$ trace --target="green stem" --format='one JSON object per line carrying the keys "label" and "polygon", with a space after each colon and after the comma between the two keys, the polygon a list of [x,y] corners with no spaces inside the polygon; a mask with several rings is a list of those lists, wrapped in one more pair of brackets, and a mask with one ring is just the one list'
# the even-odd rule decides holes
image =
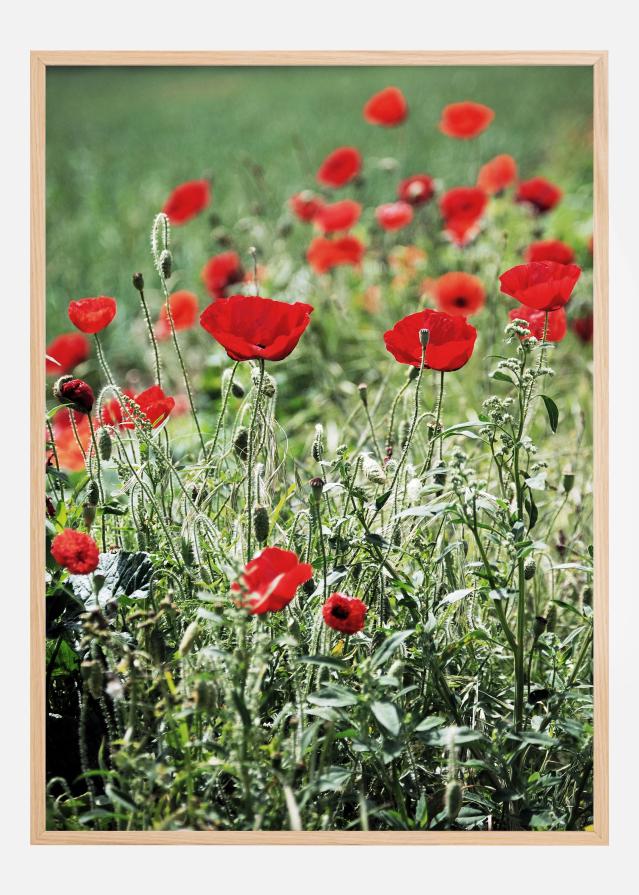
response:
{"label": "green stem", "polygon": [[251,560],[252,546],[252,501],[253,497],[252,492],[253,479],[254,445],[256,423],[259,413],[259,408],[264,380],[265,368],[264,360],[260,357],[259,362],[259,377],[256,396],[249,431],[248,442],[247,477],[247,511],[248,515],[247,530],[247,562]]}
{"label": "green stem", "polygon": [[156,382],[158,386],[162,387],[161,376],[161,369],[158,345],[155,335],[148,307],[144,293],[142,289],[139,290],[140,299],[146,322],[150,341],[153,349],[154,355]]}

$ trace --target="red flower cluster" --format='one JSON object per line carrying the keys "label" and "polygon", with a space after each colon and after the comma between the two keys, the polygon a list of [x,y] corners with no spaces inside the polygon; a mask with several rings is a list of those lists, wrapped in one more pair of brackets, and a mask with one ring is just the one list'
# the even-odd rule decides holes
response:
{"label": "red flower cluster", "polygon": [[73,332],[59,335],[46,347],[46,373],[60,375],[71,372],[77,365],[83,362],[89,357],[90,349],[89,343],[85,336],[79,333]]}
{"label": "red flower cluster", "polygon": [[413,209],[411,205],[403,201],[398,201],[393,203],[383,204],[376,209],[375,216],[378,223],[382,228],[388,231],[394,231],[402,228],[410,224],[413,218]]}
{"label": "red flower cluster", "polygon": [[472,355],[477,333],[474,327],[462,317],[427,309],[407,316],[397,322],[393,328],[384,334],[385,347],[399,362],[419,368],[421,364],[422,350],[420,340],[420,330],[424,329],[428,330],[429,336],[425,354],[425,367],[444,372],[454,371],[464,366]]}
{"label": "red flower cluster", "polygon": [[415,206],[424,204],[430,200],[434,194],[434,184],[433,180],[429,175],[423,174],[416,174],[401,181],[398,187],[397,194],[400,200]]}
{"label": "red flower cluster", "polygon": [[167,200],[162,210],[170,220],[173,225],[185,224],[204,210],[210,202],[211,196],[211,189],[210,182],[205,179],[186,182],[176,187]]}
{"label": "red flower cluster", "polygon": [[[175,406],[175,398],[166,395],[160,386],[154,385],[135,396],[126,389],[123,393],[138,405],[139,409],[147,418],[154,429],[162,425],[168,417]],[[101,414],[101,424],[126,429],[136,428],[132,413],[123,406],[118,398],[113,398],[103,406]]]}
{"label": "red flower cluster", "polygon": [[581,268],[573,264],[561,264],[550,261],[540,261],[515,266],[499,276],[501,292],[514,298],[522,304],[538,310],[551,311],[564,306],[569,300],[575,285],[581,273]]}
{"label": "red flower cluster", "polygon": [[440,204],[440,210],[444,219],[446,232],[455,243],[463,245],[470,241],[476,233],[487,203],[487,196],[484,191],[475,187],[458,187],[450,190],[441,197]]}
{"label": "red flower cluster", "polygon": [[517,168],[515,160],[509,154],[503,154],[495,157],[480,168],[477,180],[477,187],[483,190],[490,195],[496,195],[500,193],[515,182],[517,175]]}
{"label": "red flower cluster", "polygon": [[96,543],[88,534],[68,528],[66,528],[53,539],[51,546],[51,554],[56,562],[73,574],[89,574],[97,568],[99,561],[99,552]]}
{"label": "red flower cluster", "polygon": [[521,203],[527,203],[539,214],[545,213],[551,210],[558,204],[562,197],[562,191],[554,184],[542,177],[537,177],[529,180],[520,182],[516,196],[516,200]]}
{"label": "red flower cluster", "polygon": [[317,273],[322,274],[337,266],[344,265],[358,266],[361,262],[364,254],[364,246],[358,239],[352,236],[346,236],[332,240],[322,237],[318,237],[312,241],[307,251],[307,260],[310,265]]}
{"label": "red flower cluster", "polygon": [[443,109],[439,127],[445,135],[459,139],[471,139],[483,132],[491,123],[494,118],[494,111],[486,105],[469,101],[465,101],[448,105]]}
{"label": "red flower cluster", "polygon": [[[169,298],[169,305],[175,330],[183,330],[191,328],[197,322],[199,305],[197,296],[191,292],[183,290],[172,293]],[[171,332],[168,312],[165,304],[161,306],[159,318],[155,328],[155,335],[160,340],[169,339]]]}
{"label": "red flower cluster", "polygon": [[235,251],[227,251],[214,256],[209,259],[202,270],[201,278],[210,296],[216,299],[224,297],[225,291],[229,286],[242,281],[244,277],[244,273],[239,256]]}
{"label": "red flower cluster", "polygon": [[86,298],[70,301],[68,308],[68,315],[73,325],[86,334],[96,334],[109,325],[116,315],[117,307],[115,299],[110,297],[101,296],[93,298]]}
{"label": "red flower cluster", "polygon": [[326,157],[319,169],[316,176],[319,183],[327,187],[336,188],[343,186],[359,174],[363,160],[358,150],[353,147],[346,146],[338,148]]}
{"label": "red flower cluster", "polygon": [[531,243],[526,250],[524,255],[526,262],[547,261],[551,261],[563,264],[569,264],[575,261],[575,252],[570,246],[558,240],[547,240]]}
{"label": "red flower cluster", "polygon": [[326,233],[330,233],[347,230],[356,224],[361,215],[362,207],[359,203],[349,199],[343,200],[329,204],[324,204],[316,211],[313,221],[317,228]]}
{"label": "red flower cluster", "polygon": [[439,309],[452,315],[467,316],[474,314],[484,306],[485,300],[485,290],[481,281],[478,277],[464,272],[449,272],[439,277],[434,283],[433,290]]}
{"label": "red flower cluster", "polygon": [[332,593],[322,608],[322,615],[325,623],[331,628],[348,635],[354,634],[364,629],[365,617],[368,608],[360,599],[351,597],[340,593]]}
{"label": "red flower cluster", "polygon": [[[546,313],[545,311],[524,306],[520,306],[509,311],[510,320],[522,319],[527,321],[531,335],[541,341],[543,339]],[[565,337],[567,330],[566,314],[562,306],[561,307],[556,310],[548,312],[548,322],[546,332],[546,341],[553,342],[559,342]]]}
{"label": "red flower cluster", "polygon": [[323,207],[324,203],[321,197],[317,196],[309,190],[305,190],[292,196],[289,200],[289,207],[295,216],[302,222],[311,222]]}
{"label": "red flower cluster", "polygon": [[385,127],[391,127],[399,125],[407,118],[408,108],[404,95],[399,88],[390,86],[372,96],[364,106],[363,114],[365,119],[368,123]]}
{"label": "red flower cluster", "polygon": [[276,361],[286,358],[294,349],[310,321],[310,315],[314,309],[311,305],[300,302],[289,303],[256,296],[235,295],[214,302],[205,309],[200,318],[201,326],[222,345],[231,359],[238,361],[257,359]]}
{"label": "red flower cluster", "polygon": [[257,554],[245,567],[239,582],[234,582],[231,586],[231,590],[242,593],[241,602],[251,614],[261,615],[268,612],[277,612],[285,608],[295,596],[297,589],[312,577],[312,565],[300,563],[295,553],[276,547],[267,547]]}

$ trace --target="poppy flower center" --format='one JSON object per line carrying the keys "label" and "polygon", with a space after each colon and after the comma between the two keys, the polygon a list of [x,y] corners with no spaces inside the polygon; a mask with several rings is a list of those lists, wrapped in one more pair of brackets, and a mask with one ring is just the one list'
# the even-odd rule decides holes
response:
{"label": "poppy flower center", "polygon": [[333,616],[341,620],[346,620],[349,616],[349,611],[344,607],[337,605],[332,608],[331,613]]}
{"label": "poppy flower center", "polygon": [[453,298],[452,303],[455,307],[464,308],[467,304],[467,297],[460,295]]}

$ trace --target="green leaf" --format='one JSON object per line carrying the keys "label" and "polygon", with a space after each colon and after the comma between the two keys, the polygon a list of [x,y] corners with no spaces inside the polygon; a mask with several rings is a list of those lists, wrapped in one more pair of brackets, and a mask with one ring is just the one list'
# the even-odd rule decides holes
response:
{"label": "green leaf", "polygon": [[444,604],[448,604],[455,603],[462,599],[468,595],[473,592],[473,588],[466,588],[462,589],[459,589],[449,593],[442,598],[441,603]]}
{"label": "green leaf", "polygon": [[325,706],[342,707],[354,705],[358,702],[357,696],[350,691],[340,687],[327,687],[316,693],[310,694],[307,698],[308,702],[320,706]]}
{"label": "green leaf", "polygon": [[316,784],[318,792],[331,791],[337,791],[343,789],[350,777],[352,773],[350,769],[336,766],[332,766],[325,769],[324,773],[319,778]]}
{"label": "green leaf", "polygon": [[371,704],[371,710],[379,724],[394,736],[398,735],[401,728],[401,724],[396,707],[391,702],[382,702],[376,701]]}
{"label": "green leaf", "polygon": [[378,511],[385,505],[391,494],[391,489],[379,495],[375,500],[375,506]]}
{"label": "green leaf", "polygon": [[548,396],[542,394],[541,397],[544,402],[548,416],[549,421],[552,432],[556,433],[558,425],[559,415],[559,411],[555,402]]}
{"label": "green leaf", "polygon": [[377,668],[387,661],[403,642],[415,632],[412,628],[394,633],[384,641],[374,654],[372,658],[372,667]]}

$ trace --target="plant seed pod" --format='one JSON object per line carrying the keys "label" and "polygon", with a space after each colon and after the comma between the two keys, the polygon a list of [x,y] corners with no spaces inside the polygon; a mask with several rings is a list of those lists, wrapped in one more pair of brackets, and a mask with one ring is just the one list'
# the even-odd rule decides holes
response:
{"label": "plant seed pod", "polygon": [[162,275],[165,280],[170,279],[172,272],[172,257],[171,253],[168,249],[162,250],[159,260],[159,264]]}
{"label": "plant seed pod", "polygon": [[425,328],[419,330],[419,336],[420,346],[425,349],[428,345],[430,334],[429,330]]}
{"label": "plant seed pod", "polygon": [[546,629],[548,623],[546,618],[542,616],[536,616],[534,621],[533,628],[533,634],[536,640]]}
{"label": "plant seed pod", "polygon": [[318,504],[321,499],[322,494],[324,485],[324,480],[318,476],[310,480],[311,494],[311,500]]}
{"label": "plant seed pod", "polygon": [[[268,398],[272,398],[276,392],[276,384],[274,379],[270,374],[265,372],[262,381],[262,394]],[[260,378],[260,371],[258,367],[254,367],[252,370],[252,379],[254,386],[258,386]]]}
{"label": "plant seed pod", "polygon": [[200,630],[197,622],[192,622],[187,628],[183,636],[179,646],[179,653],[181,657],[186,656],[191,650]]}
{"label": "plant seed pod", "polygon": [[524,566],[524,579],[529,580],[533,578],[536,572],[537,565],[535,560],[531,557],[526,559]]}
{"label": "plant seed pod", "polygon": [[99,497],[99,488],[97,483],[95,480],[91,480],[87,488],[86,497],[86,502],[90,505],[97,506]]}
{"label": "plant seed pod", "polygon": [[445,807],[447,818],[450,823],[454,822],[459,814],[463,803],[463,790],[461,784],[455,780],[451,780],[446,787],[445,802]]}
{"label": "plant seed pod", "polygon": [[312,447],[312,456],[315,462],[321,462],[324,453],[323,434],[323,427],[321,424],[317,424],[315,430],[315,436]]}
{"label": "plant seed pod", "polygon": [[368,404],[367,392],[368,388],[366,383],[362,383],[358,385],[358,390],[360,398],[365,408]]}
{"label": "plant seed pod", "polygon": [[256,505],[253,511],[253,524],[256,540],[261,544],[265,543],[268,537],[270,525],[269,522],[269,515],[266,507],[260,505]]}
{"label": "plant seed pod", "polygon": [[100,428],[98,439],[98,448],[102,460],[109,461],[112,453],[112,440],[110,435],[105,426]]}
{"label": "plant seed pod", "polygon": [[89,692],[94,699],[99,699],[103,691],[103,670],[100,662],[96,660],[87,660],[82,662],[80,668],[82,680],[86,685]]}
{"label": "plant seed pod", "polygon": [[96,506],[88,502],[85,502],[82,507],[83,511],[83,520],[86,527],[89,531],[95,519],[96,515]]}
{"label": "plant seed pod", "polygon": [[563,475],[563,479],[562,483],[564,492],[567,494],[571,491],[574,485],[575,480],[575,476],[570,465],[568,465],[564,470]]}
{"label": "plant seed pod", "polygon": [[142,272],[137,272],[132,275],[132,282],[135,289],[141,293],[144,289],[144,278]]}
{"label": "plant seed pod", "polygon": [[248,457],[248,448],[249,430],[245,427],[240,427],[237,431],[233,443],[234,451],[239,458],[246,461]]}

